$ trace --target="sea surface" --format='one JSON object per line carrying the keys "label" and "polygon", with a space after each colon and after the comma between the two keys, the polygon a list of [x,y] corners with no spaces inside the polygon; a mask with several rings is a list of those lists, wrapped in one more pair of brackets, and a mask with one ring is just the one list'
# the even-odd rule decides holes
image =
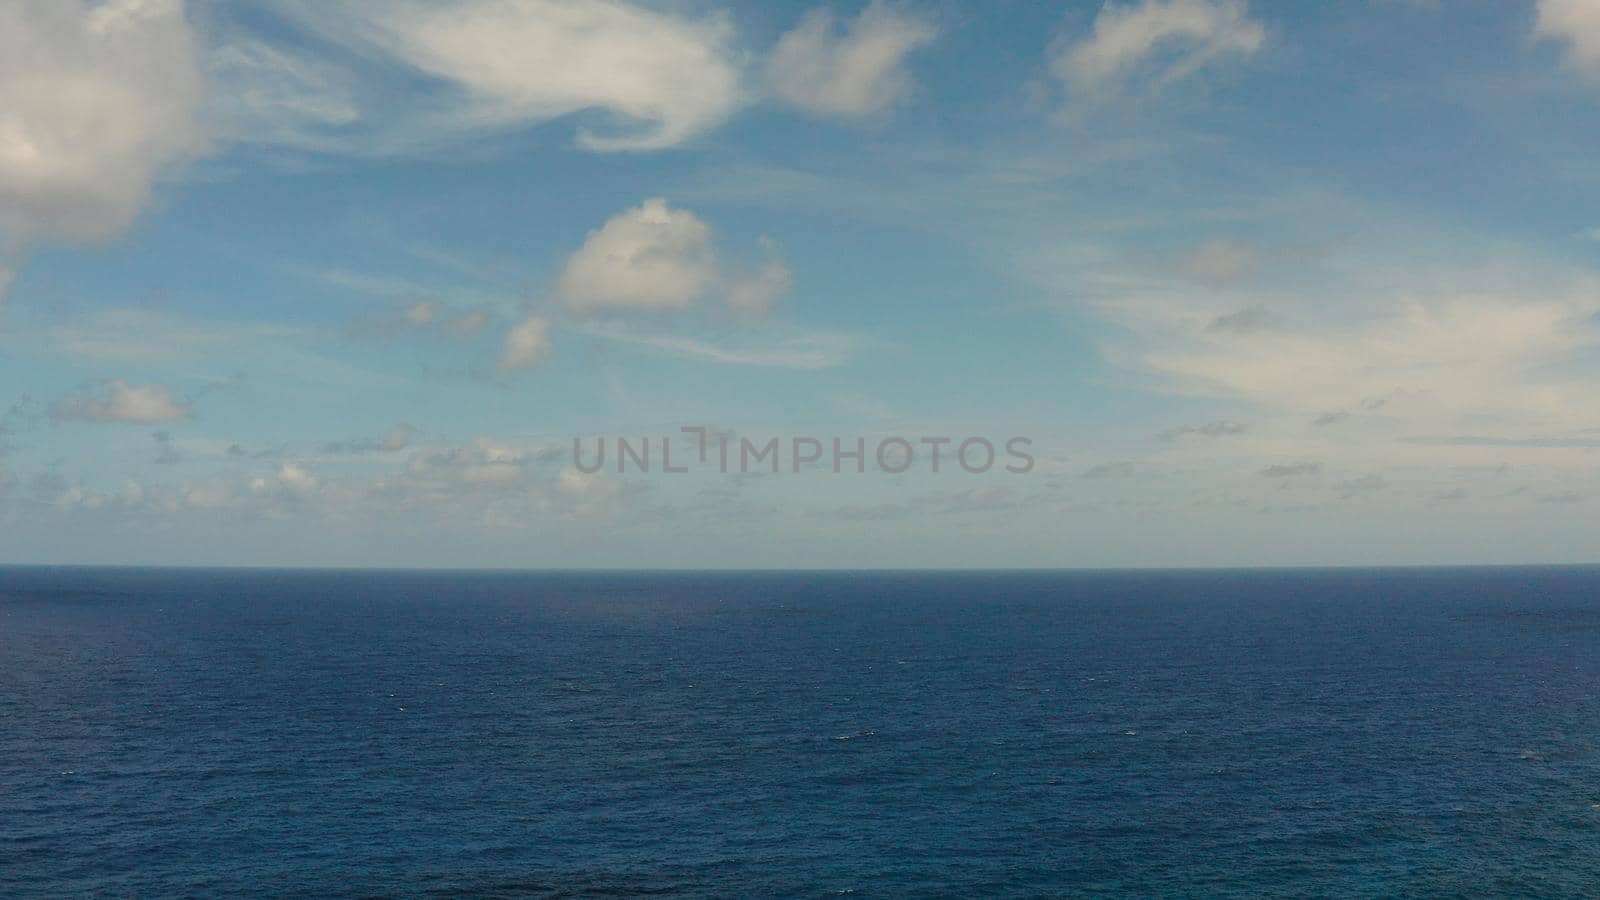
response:
{"label": "sea surface", "polygon": [[1054,896],[1114,893],[1136,896],[1597,896],[1600,888],[1600,568],[966,574],[440,574],[0,568],[0,896],[588,896]]}

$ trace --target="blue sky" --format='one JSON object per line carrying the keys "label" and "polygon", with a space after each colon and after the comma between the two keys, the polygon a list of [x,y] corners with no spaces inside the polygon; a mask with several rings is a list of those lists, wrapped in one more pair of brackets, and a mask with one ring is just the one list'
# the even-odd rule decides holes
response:
{"label": "blue sky", "polygon": [[[637,3],[560,0],[226,3],[167,0],[19,0],[0,12],[0,562],[226,565],[732,567],[1313,565],[1597,561],[1600,297],[1600,0],[1274,4],[1236,0],[1115,0],[1111,2]],[[703,425],[751,442],[904,437],[924,450],[907,473],[751,472],[581,472],[572,441],[673,436],[675,459],[693,443],[679,428]],[[1029,472],[933,470],[923,437],[1029,438]]]}

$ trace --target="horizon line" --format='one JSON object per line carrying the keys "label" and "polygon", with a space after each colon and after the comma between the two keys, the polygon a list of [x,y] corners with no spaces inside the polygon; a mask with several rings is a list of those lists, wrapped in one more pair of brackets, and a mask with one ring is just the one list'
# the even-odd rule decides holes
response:
{"label": "horizon line", "polygon": [[815,568],[651,567],[437,567],[222,565],[93,563],[24,563],[0,562],[0,570],[60,570],[170,572],[234,572],[304,574],[382,574],[593,575],[954,575],[971,574],[994,575],[1218,573],[1341,572],[1365,572],[1557,569],[1600,569],[1600,562],[1464,563],[1401,563],[1368,565],[1330,564],[1147,566],[978,567],[819,567]]}

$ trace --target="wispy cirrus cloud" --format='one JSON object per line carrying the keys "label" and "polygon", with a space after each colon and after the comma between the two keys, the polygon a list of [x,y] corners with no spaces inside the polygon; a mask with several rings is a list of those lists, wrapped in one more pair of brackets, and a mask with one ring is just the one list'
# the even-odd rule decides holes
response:
{"label": "wispy cirrus cloud", "polygon": [[745,337],[736,344],[721,344],[697,338],[671,334],[641,332],[615,325],[587,324],[576,328],[580,334],[610,342],[635,346],[666,355],[716,364],[804,370],[834,368],[845,364],[860,341],[850,336],[836,333],[811,333],[772,338]]}
{"label": "wispy cirrus cloud", "polygon": [[[576,142],[592,151],[645,151],[677,146],[718,125],[744,102],[741,65],[732,45],[733,29],[722,14],[693,17],[628,2],[462,0],[450,5],[405,1],[341,0],[337,2],[294,2],[276,7],[286,22],[347,53],[333,63],[243,39],[223,49],[219,65],[237,99],[224,110],[233,130],[244,140],[362,154],[421,152],[491,134],[520,130],[583,114]],[[384,69],[410,72],[420,83],[409,89],[373,86]]]}
{"label": "wispy cirrus cloud", "polygon": [[1578,288],[1568,293],[1529,297],[1443,292],[1399,297],[1390,308],[1348,323],[1291,324],[1272,331],[1241,335],[1204,330],[1175,329],[1139,356],[1143,363],[1182,382],[1189,389],[1248,399],[1282,409],[1308,410],[1359,406],[1364,399],[1400,392],[1414,404],[1427,404],[1449,413],[1492,409],[1503,415],[1544,415],[1570,421],[1588,417],[1587,381],[1560,374],[1558,363],[1600,344],[1593,317],[1600,308],[1592,289]]}
{"label": "wispy cirrus cloud", "polygon": [[1247,57],[1257,52],[1267,40],[1266,28],[1250,15],[1246,0],[1140,0],[1136,3],[1109,2],[1098,12],[1089,35],[1076,39],[1062,38],[1050,54],[1050,72],[1064,85],[1074,102],[1094,104],[1155,91],[1185,79],[1228,57]]}
{"label": "wispy cirrus cloud", "polygon": [[1217,438],[1242,435],[1249,431],[1248,425],[1230,420],[1219,420],[1196,425],[1186,425],[1164,431],[1161,436],[1163,440],[1174,440],[1187,436],[1198,436],[1210,438]]}
{"label": "wispy cirrus cloud", "polygon": [[792,30],[783,35],[769,57],[766,75],[771,92],[780,100],[815,115],[839,118],[864,118],[884,112],[911,93],[912,80],[904,65],[907,55],[933,42],[939,33],[932,20],[906,6],[874,0],[841,30],[831,9],[824,7],[813,8]]}
{"label": "wispy cirrus cloud", "polygon": [[0,343],[18,347],[43,347],[66,356],[92,362],[113,363],[149,363],[209,357],[270,341],[308,334],[306,327],[262,322],[203,321],[162,311],[132,308],[111,308],[88,313],[54,325],[23,328],[0,337]]}

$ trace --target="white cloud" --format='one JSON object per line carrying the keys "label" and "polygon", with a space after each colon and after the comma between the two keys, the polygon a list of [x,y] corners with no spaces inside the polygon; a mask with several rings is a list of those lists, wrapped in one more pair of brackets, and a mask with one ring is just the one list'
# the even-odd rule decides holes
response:
{"label": "white cloud", "polygon": [[[182,508],[193,510],[216,510],[228,508],[234,504],[236,498],[233,490],[233,486],[222,482],[212,482],[196,485],[185,485],[180,491]],[[125,503],[136,506],[146,501],[147,490],[139,483],[130,481],[126,484],[121,498]],[[161,496],[164,492],[154,491],[155,496],[160,499],[171,499]]]}
{"label": "white cloud", "polygon": [[624,490],[624,485],[600,473],[585,473],[573,467],[566,467],[558,474],[554,487],[555,498],[561,511],[577,516],[590,516],[601,515],[614,509]]}
{"label": "white cloud", "polygon": [[1185,393],[1250,401],[1284,413],[1305,417],[1348,408],[1405,419],[1414,427],[1455,422],[1536,423],[1574,426],[1593,423],[1591,378],[1578,368],[1585,354],[1600,346],[1596,285],[1579,280],[1578,286],[1531,295],[1505,294],[1450,287],[1400,294],[1365,311],[1349,310],[1337,320],[1317,320],[1309,310],[1270,329],[1215,329],[1196,316],[1196,298],[1177,294],[1165,299],[1113,301],[1104,309],[1139,335],[1144,347],[1114,355],[1167,376],[1175,389]]}
{"label": "white cloud", "polygon": [[205,61],[207,76],[213,87],[208,111],[212,128],[219,138],[315,150],[337,148],[339,130],[358,125],[364,113],[356,75],[337,65],[299,55],[253,38],[224,43],[209,53]]}
{"label": "white cloud", "polygon": [[304,334],[305,328],[261,323],[200,321],[157,311],[136,309],[106,309],[89,313],[37,331],[16,331],[3,342],[13,347],[44,348],[94,362],[147,363],[187,358],[201,358],[236,352],[276,339]]}
{"label": "white cloud", "polygon": [[[353,328],[357,333],[374,337],[396,337],[402,335],[431,335],[463,340],[475,337],[489,325],[491,317],[487,310],[480,308],[463,308],[435,299],[422,299],[408,302],[356,323]],[[407,286],[407,291],[414,294],[418,288],[414,286]],[[340,284],[346,280],[341,276]]]}
{"label": "white cloud", "polygon": [[482,329],[488,322],[488,314],[482,310],[472,309],[459,311],[436,300],[422,300],[411,304],[402,311],[400,325],[403,329],[422,331],[435,330],[447,336],[461,338],[470,337]]}
{"label": "white cloud", "polygon": [[1062,43],[1052,52],[1051,73],[1065,84],[1073,97],[1100,100],[1126,93],[1141,83],[1152,90],[1185,79],[1214,61],[1230,56],[1250,56],[1262,46],[1267,35],[1262,24],[1251,18],[1245,0],[1141,0],[1136,4],[1106,3],[1095,20],[1092,35],[1074,43]]}
{"label": "white cloud", "polygon": [[281,464],[277,472],[277,479],[280,484],[294,494],[303,496],[315,493],[319,486],[319,480],[311,471],[302,465],[294,462],[286,462]]}
{"label": "white cloud", "polygon": [[[514,130],[585,111],[602,111],[616,120],[602,131],[580,127],[578,142],[596,151],[645,150],[675,146],[719,124],[742,103],[739,66],[729,45],[733,30],[723,15],[693,19],[614,0],[587,2],[572,0],[466,0],[448,5],[404,0],[380,2],[349,0],[342,3],[301,3],[293,7],[304,25],[360,51],[377,49],[391,61],[436,79],[451,94],[429,109],[414,110],[406,125],[449,136]],[[291,122],[341,121],[346,115],[345,98],[336,92],[322,100],[278,99],[274,102]],[[269,71],[273,83],[286,87],[288,95],[329,85],[338,91],[338,79],[295,62],[276,61]],[[392,133],[379,143],[406,142]]]}
{"label": "white cloud", "polygon": [[54,416],[59,419],[95,422],[152,424],[188,418],[192,413],[192,404],[175,400],[167,388],[159,385],[135,386],[121,380],[108,380],[84,391],[64,397],[55,407]]}
{"label": "white cloud", "polygon": [[206,151],[208,143],[196,119],[204,94],[196,47],[181,0],[114,0],[96,5],[77,0],[9,0],[0,6],[0,235],[21,246],[39,240],[92,241],[105,239],[127,226],[145,204],[157,176]]}
{"label": "white cloud", "polygon": [[[1282,205],[1236,207],[1226,229],[1279,234],[1270,263],[1255,276],[1197,286],[1192,271],[1165,263],[1148,249],[1178,233],[1202,234],[1219,226],[1208,209],[1197,218],[1165,217],[1135,223],[1107,239],[1097,222],[1006,235],[1011,243],[996,247],[996,260],[1063,298],[1075,315],[1096,315],[1106,327],[1098,344],[1122,388],[1170,393],[1210,417],[1251,423],[1250,433],[1226,441],[1226,452],[1268,463],[1317,458],[1341,478],[1403,465],[1498,465],[1501,447],[1412,447],[1413,438],[1469,435],[1505,438],[1593,436],[1600,423],[1591,398],[1600,372],[1600,278],[1543,253],[1318,192]],[[1551,451],[1516,450],[1510,457],[1555,456]],[[1171,442],[1171,453],[1200,442]]]}
{"label": "white cloud", "polygon": [[663,198],[653,198],[612,218],[601,228],[591,232],[583,245],[568,261],[557,288],[564,301],[578,311],[596,311],[608,309],[670,309],[684,307],[707,291],[719,279],[710,228],[690,211],[669,208]]}
{"label": "white cloud", "polygon": [[726,301],[739,315],[753,319],[766,316],[777,300],[788,293],[794,284],[791,270],[781,261],[774,259],[749,276],[735,276],[728,279]]}
{"label": "white cloud", "polygon": [[499,369],[506,372],[521,371],[539,366],[547,359],[551,350],[550,321],[540,316],[530,316],[513,328],[507,336],[505,347],[498,364]]}
{"label": "white cloud", "polygon": [[931,22],[902,7],[875,0],[840,34],[831,10],[823,6],[809,12],[795,28],[781,37],[769,60],[766,73],[771,90],[780,99],[813,114],[846,118],[863,118],[886,110],[910,92],[913,83],[903,66],[906,55],[936,39],[937,30]]}
{"label": "white cloud", "polygon": [[754,344],[746,343],[736,346],[726,346],[686,337],[666,334],[643,334],[616,327],[592,325],[580,329],[584,334],[606,340],[639,346],[672,356],[720,364],[807,370],[831,368],[845,364],[856,342],[847,335],[824,333],[804,335]]}
{"label": "white cloud", "polygon": [[[678,310],[717,290],[735,311],[746,316],[763,315],[792,285],[792,275],[780,260],[771,260],[754,275],[727,274],[719,265],[711,228],[690,210],[670,208],[663,198],[652,198],[635,208],[622,212],[589,234],[583,246],[569,258],[557,286],[557,293],[571,310],[583,312]],[[774,246],[769,240],[762,243],[771,252]]]}
{"label": "white cloud", "polygon": [[466,445],[420,450],[412,455],[406,466],[406,474],[414,486],[427,486],[453,492],[460,489],[512,484],[523,479],[530,457],[524,450],[508,442],[480,436]]}
{"label": "white cloud", "polygon": [[558,474],[557,489],[563,493],[580,497],[589,492],[600,479],[589,473],[585,473],[574,467],[566,467]]}
{"label": "white cloud", "polygon": [[[280,461],[254,474],[214,475],[203,480],[168,483],[127,480],[117,490],[101,491],[54,473],[42,473],[31,479],[30,498],[65,513],[98,512],[117,517],[168,516],[230,512],[243,517],[234,521],[294,520],[306,527],[364,520],[377,528],[420,513],[433,522],[449,522],[454,532],[480,536],[533,527],[552,517],[601,516],[621,510],[621,503],[642,489],[599,475],[587,475],[572,469],[560,473],[544,470],[543,464],[555,465],[561,442],[548,439],[479,437],[463,444],[426,446],[409,453],[401,466],[391,457],[357,473],[348,469],[325,477],[303,459]],[[10,481],[0,471],[0,494]]]}
{"label": "white cloud", "polygon": [[1595,0],[1539,0],[1535,36],[1564,43],[1567,48],[1567,63],[1588,79],[1600,81],[1600,3]]}

